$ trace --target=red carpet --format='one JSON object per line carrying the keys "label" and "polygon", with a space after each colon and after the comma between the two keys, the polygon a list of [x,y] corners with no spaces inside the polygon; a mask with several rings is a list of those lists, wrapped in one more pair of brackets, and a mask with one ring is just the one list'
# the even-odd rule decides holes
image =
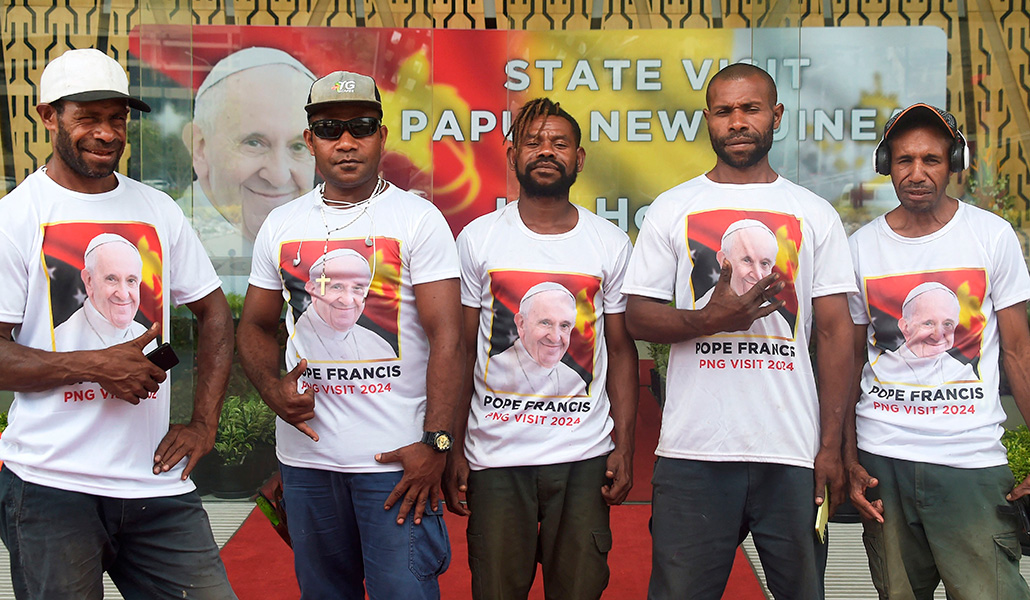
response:
{"label": "red carpet", "polygon": [[[293,571],[293,552],[277,535],[262,513],[256,508],[220,553],[228,571],[230,581],[240,600],[296,600],[300,595]],[[651,549],[648,524],[650,504],[631,504],[612,508],[613,548],[609,554],[610,582],[603,597],[607,600],[639,600],[645,598],[650,571]],[[660,411],[657,403],[648,390],[650,361],[641,361],[641,390],[635,439],[636,449],[634,457],[634,486],[628,499],[632,502],[649,502],[651,497],[650,480],[660,424]],[[440,579],[443,600],[464,600],[471,597],[464,519],[447,512],[447,521],[452,547],[451,567]],[[724,595],[724,600],[766,600],[760,586],[744,555],[739,550]],[[539,571],[530,596],[530,600],[542,600],[544,596]]]}
{"label": "red carpet", "polygon": [[[222,550],[222,556],[232,585],[240,600],[295,600],[300,596],[293,570],[293,553],[274,531],[263,514],[255,510]],[[651,551],[647,523],[650,513],[650,505],[638,504],[612,508],[613,548],[609,555],[610,583],[603,597],[607,600],[637,600],[645,598],[650,568]],[[464,522],[462,518],[446,513],[452,546],[452,564],[441,578],[442,598],[463,600],[471,597]],[[764,600],[764,596],[751,568],[739,550],[723,600]],[[530,596],[530,600],[542,600],[544,596],[539,573]]]}

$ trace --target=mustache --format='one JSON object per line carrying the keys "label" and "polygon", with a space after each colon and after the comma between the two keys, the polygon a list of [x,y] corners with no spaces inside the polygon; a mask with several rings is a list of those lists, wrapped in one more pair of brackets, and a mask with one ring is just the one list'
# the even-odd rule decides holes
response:
{"label": "mustache", "polygon": [[113,140],[110,142],[106,142],[95,140],[88,144],[84,143],[80,145],[80,148],[86,151],[105,151],[103,152],[115,151],[124,146],[123,143],[117,140]]}
{"label": "mustache", "polygon": [[739,141],[743,141],[756,142],[760,141],[761,137],[758,133],[739,133],[737,134],[733,134],[725,137],[720,140],[724,145]]}
{"label": "mustache", "polygon": [[526,170],[528,171],[532,170],[541,165],[546,164],[552,165],[554,167],[564,174],[565,170],[561,164],[555,160],[546,158],[541,158],[533,161],[527,164]]}

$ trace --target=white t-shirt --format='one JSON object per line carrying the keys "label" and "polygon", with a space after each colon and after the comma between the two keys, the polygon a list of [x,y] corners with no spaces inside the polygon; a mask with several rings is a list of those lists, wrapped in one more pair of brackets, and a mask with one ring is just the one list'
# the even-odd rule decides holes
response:
{"label": "white t-shirt", "polygon": [[[300,378],[299,389],[315,389],[315,417],[307,423],[321,438],[317,443],[279,418],[276,423],[277,456],[290,466],[345,472],[384,472],[400,470],[400,464],[378,464],[374,456],[421,440],[426,404],[426,374],[429,345],[416,309],[413,286],[460,276],[453,238],[441,212],[427,200],[392,186],[364,206],[343,209],[324,206],[318,188],[271,212],[261,228],[255,242],[250,284],[264,289],[281,290],[288,304],[286,322],[289,337],[286,350],[287,369],[293,369],[303,357],[308,360],[308,371]],[[361,358],[334,347],[328,335],[319,336],[311,322],[325,322],[306,315],[314,300],[304,287],[311,277],[311,268],[320,258],[340,248],[364,255],[374,276],[361,315],[349,336],[375,334],[393,349],[388,358]],[[368,331],[355,334],[359,327]]]}
{"label": "white t-shirt", "polygon": [[[604,315],[625,312],[625,300],[619,293],[631,250],[629,237],[610,222],[578,206],[578,224],[566,233],[550,235],[537,234],[523,224],[515,201],[496,211],[472,221],[457,238],[462,271],[462,304],[480,311],[474,391],[464,449],[472,469],[564,463],[594,458],[614,449],[610,434],[613,428],[606,385],[607,353],[604,332]],[[558,325],[570,317],[575,322],[564,337],[565,352],[560,361],[552,365],[526,349],[547,341],[532,331],[532,322],[554,321]],[[526,319],[521,336],[515,320],[522,298],[534,285],[550,283],[552,299],[533,302],[540,315]],[[575,298],[575,312],[571,313],[562,287]]]}
{"label": "white t-shirt", "polygon": [[[137,320],[160,321],[165,332],[169,331],[169,302],[179,305],[199,300],[218,288],[219,282],[199,240],[172,199],[161,192],[118,174],[118,185],[113,191],[99,194],[76,193],[59,186],[41,168],[0,201],[4,218],[0,223],[0,267],[5,283],[0,292],[0,322],[17,324],[13,334],[18,344],[44,350],[97,349],[124,338],[103,328],[101,312],[87,315],[81,307],[85,297],[80,278],[87,243],[99,233],[116,233],[136,245],[143,262]],[[160,476],[152,474],[154,452],[169,428],[169,379],[156,392],[136,406],[107,395],[96,382],[62,386],[44,392],[16,393],[10,413],[10,424],[0,439],[0,460],[23,480],[50,487],[111,497],[134,498],[176,495],[194,490],[192,482],[180,480],[185,461]],[[146,331],[142,323],[130,323],[129,334]],[[61,339],[55,342],[55,329],[61,329]]]}
{"label": "white t-shirt", "polygon": [[[1005,416],[999,400],[999,334],[995,312],[1030,299],[1030,279],[1019,243],[1009,223],[982,209],[960,202],[958,211],[943,228],[924,237],[906,238],[895,233],[882,215],[853,234],[850,241],[859,293],[848,298],[854,323],[868,325],[868,362],[864,368],[856,420],[859,448],[876,455],[961,468],[979,468],[1007,464],[1006,451],[1000,442]],[[933,282],[954,292],[939,294],[940,316],[910,308],[904,330],[900,320],[906,317],[901,307],[915,287]],[[914,352],[909,346],[919,347],[923,335],[949,349],[931,356]],[[936,325],[949,323],[954,332],[948,337],[933,332]]]}
{"label": "white t-shirt", "polygon": [[[776,298],[786,301],[784,308],[759,320],[747,331],[719,334],[672,344],[661,432],[656,454],[663,457],[712,461],[739,461],[776,463],[812,468],[819,441],[819,405],[808,350],[812,318],[812,298],[854,291],[853,275],[848,268],[848,250],[843,227],[834,209],[823,199],[781,177],[769,184],[719,184],[702,175],[661,194],[649,208],[637,241],[622,293],[673,301],[678,309],[695,309],[720,277],[717,256],[725,233],[747,224],[750,235],[775,236],[774,269],[787,285]],[[734,277],[745,275],[743,267],[736,267]]]}

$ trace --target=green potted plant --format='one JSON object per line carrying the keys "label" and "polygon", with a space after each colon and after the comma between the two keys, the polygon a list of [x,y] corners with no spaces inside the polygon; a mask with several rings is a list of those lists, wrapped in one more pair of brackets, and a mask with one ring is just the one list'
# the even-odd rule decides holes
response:
{"label": "green potted plant", "polygon": [[[226,395],[221,414],[214,449],[200,461],[191,476],[201,493],[227,498],[248,498],[277,468],[274,449],[275,415],[264,403],[242,369],[238,356],[234,354]],[[172,399],[172,422],[187,423],[193,407],[193,392],[196,376],[194,360],[197,334],[195,318],[187,310],[172,313],[173,340],[180,345],[178,349],[182,362],[175,368],[185,376],[173,378]],[[236,326],[244,303],[244,295],[228,293],[226,297]],[[281,326],[280,343],[285,344],[286,335],[285,327]]]}
{"label": "green potted plant", "polygon": [[669,344],[665,344],[650,342],[648,345],[648,349],[654,364],[653,368],[650,369],[650,390],[660,406],[664,406],[665,394],[665,383],[671,347]]}
{"label": "green potted plant", "polygon": [[261,399],[257,392],[252,389],[242,394],[227,396],[223,405],[213,451],[203,458],[194,475],[194,479],[201,490],[222,498],[245,498],[252,495],[277,468],[274,449],[275,415]]}
{"label": "green potted plant", "polygon": [[214,449],[225,465],[243,465],[254,450],[262,444],[274,445],[275,415],[255,392],[240,396],[228,396],[224,402],[216,438]]}

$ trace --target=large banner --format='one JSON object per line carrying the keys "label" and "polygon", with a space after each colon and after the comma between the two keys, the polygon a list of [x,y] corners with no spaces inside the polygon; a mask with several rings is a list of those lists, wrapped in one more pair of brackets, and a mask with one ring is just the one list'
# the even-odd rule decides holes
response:
{"label": "large banner", "polygon": [[[243,278],[249,273],[250,242],[269,210],[310,189],[319,180],[303,142],[304,104],[311,80],[341,68],[373,75],[382,91],[388,137],[382,171],[391,182],[429,198],[444,212],[455,234],[471,220],[518,196],[518,187],[505,162],[506,133],[513,112],[528,99],[546,95],[559,102],[581,123],[586,165],[572,191],[574,201],[612,220],[634,237],[650,202],[662,191],[710,169],[715,161],[703,116],[706,83],[723,65],[748,60],[773,75],[785,113],[770,158],[778,172],[847,209],[867,209],[856,218],[867,219],[897,203],[885,179],[874,174],[870,158],[884,124],[895,110],[918,101],[945,106],[947,35],[935,27],[701,30],[535,32],[227,26],[141,26],[133,33],[131,49],[142,63],[137,82],[155,110],[144,121],[141,174],[146,181],[167,188],[188,213],[222,275]],[[245,289],[229,277],[230,292]]]}

